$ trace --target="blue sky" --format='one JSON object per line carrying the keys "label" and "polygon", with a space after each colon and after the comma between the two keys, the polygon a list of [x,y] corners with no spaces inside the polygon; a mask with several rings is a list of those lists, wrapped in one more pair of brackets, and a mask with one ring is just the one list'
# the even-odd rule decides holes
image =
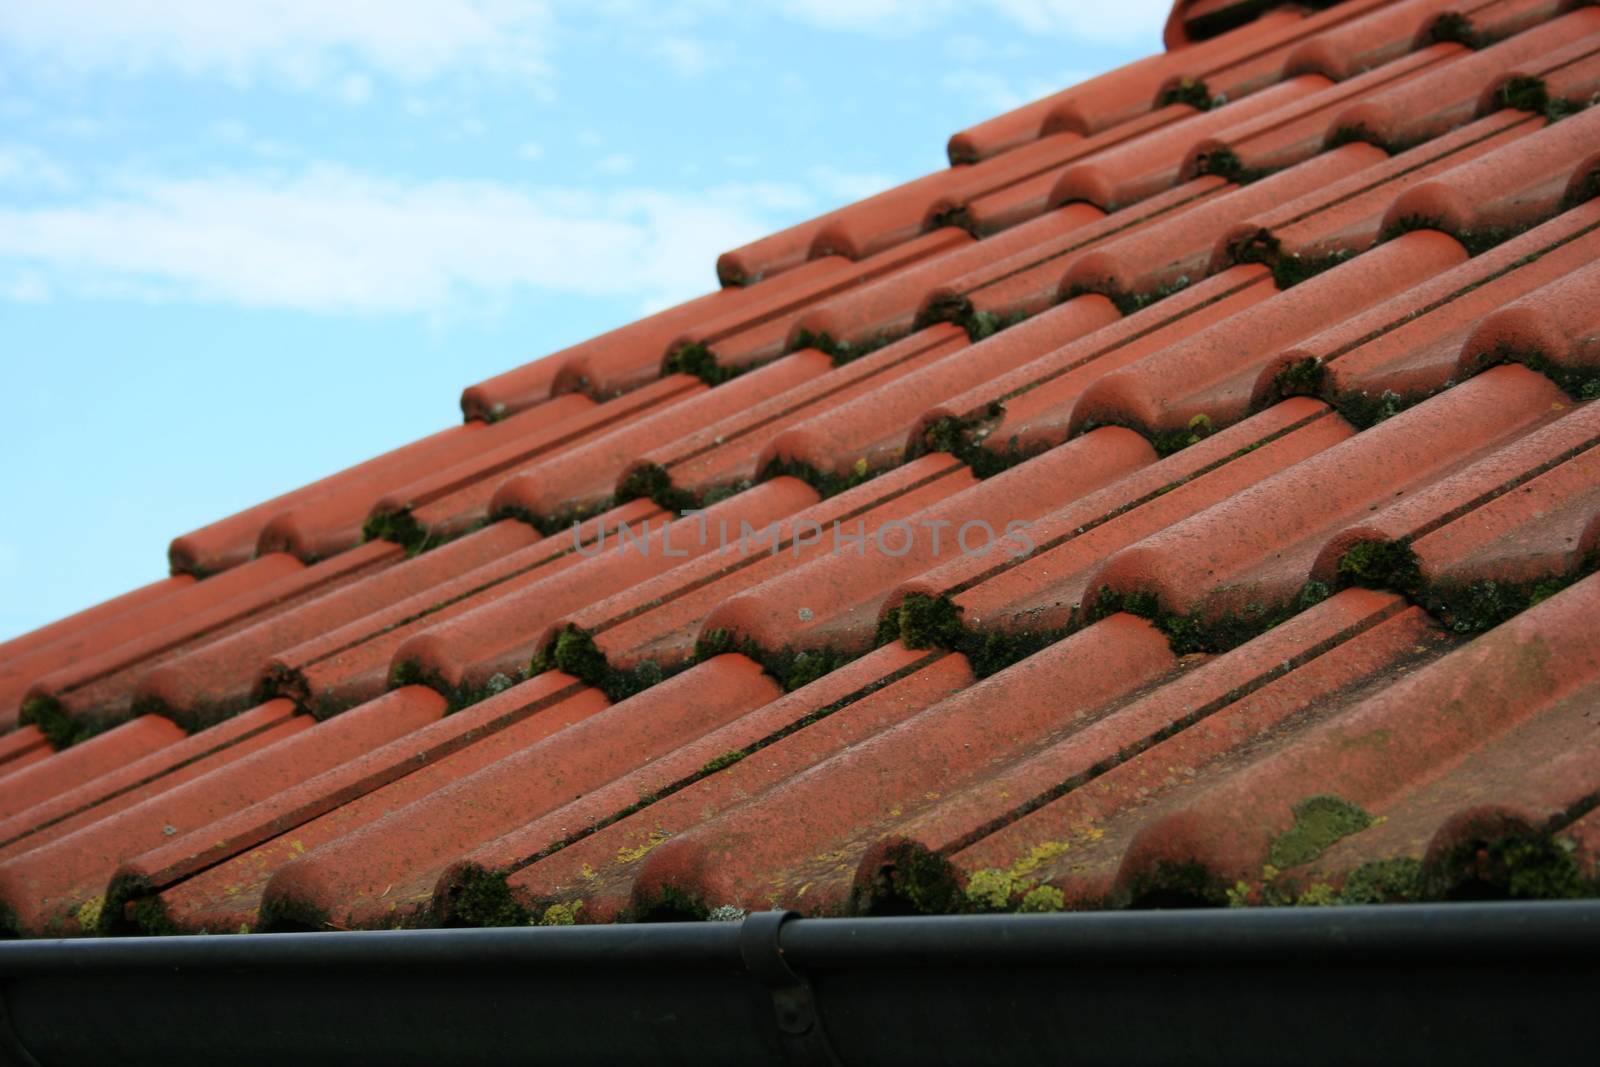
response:
{"label": "blue sky", "polygon": [[508,0],[57,0],[0,4],[0,437],[8,453],[0,474],[0,640],[162,576],[171,537],[456,421],[462,387],[710,288],[718,252],[940,166],[950,132],[1157,49],[1168,0],[1094,4],[1073,0],[798,0],[786,3],[545,3]]}

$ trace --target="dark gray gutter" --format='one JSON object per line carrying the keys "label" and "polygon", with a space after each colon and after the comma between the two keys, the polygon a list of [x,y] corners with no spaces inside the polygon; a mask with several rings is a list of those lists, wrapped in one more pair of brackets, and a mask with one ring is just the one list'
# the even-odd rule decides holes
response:
{"label": "dark gray gutter", "polygon": [[767,912],[733,923],[37,941],[0,944],[0,1059],[25,1064],[112,1064],[521,1063],[844,1064],[1544,1062],[1588,1052],[1600,975],[1600,902],[1575,902],[934,918],[800,919]]}

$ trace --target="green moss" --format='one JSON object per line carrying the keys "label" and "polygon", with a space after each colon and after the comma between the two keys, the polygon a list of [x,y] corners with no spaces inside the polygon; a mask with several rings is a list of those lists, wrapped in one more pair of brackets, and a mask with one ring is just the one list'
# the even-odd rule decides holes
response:
{"label": "green moss", "polygon": [[1278,603],[1253,602],[1236,612],[1209,616],[1197,612],[1186,614],[1171,612],[1152,594],[1145,592],[1119,593],[1103,586],[1089,614],[1089,621],[1095,621],[1117,612],[1126,612],[1150,619],[1167,638],[1174,654],[1180,656],[1200,652],[1215,654],[1232,650],[1326,598],[1330,591],[1320,583],[1310,582],[1291,600]]}
{"label": "green moss", "polygon": [[616,503],[621,504],[637,499],[649,499],[668,511],[679,512],[696,507],[697,502],[693,493],[673,485],[670,474],[659,464],[650,463],[634,468],[621,483],[616,496]]}
{"label": "green moss", "polygon": [[808,348],[816,349],[830,356],[835,367],[843,366],[867,355],[905,336],[902,332],[886,332],[861,342],[850,342],[835,338],[826,332],[816,332],[801,330],[790,351]]}
{"label": "green moss", "polygon": [[1158,108],[1176,104],[1185,104],[1202,111],[1210,110],[1215,101],[1203,80],[1185,78],[1163,90],[1157,102]]}
{"label": "green moss", "polygon": [[692,375],[712,386],[720,385],[740,375],[746,368],[721,366],[709,348],[702,343],[694,342],[680,347],[668,355],[662,366],[663,374],[683,373]]}
{"label": "green moss", "polygon": [[1234,150],[1227,147],[1220,147],[1200,155],[1196,162],[1196,175],[1214,175],[1239,185],[1249,184],[1275,173],[1275,168],[1246,166]]}
{"label": "green moss", "polygon": [[1584,877],[1577,864],[1572,842],[1545,834],[1509,833],[1491,838],[1462,841],[1432,866],[1426,877],[1427,893],[1441,899],[1486,899],[1553,900],[1591,897],[1600,893],[1600,888]]}
{"label": "green moss", "polygon": [[1542,114],[1551,101],[1543,80],[1537,77],[1517,76],[1509,79],[1499,87],[1495,95],[1495,102],[1498,107]]}
{"label": "green moss", "polygon": [[1294,805],[1295,824],[1271,842],[1266,861],[1280,869],[1295,867],[1315,859],[1338,841],[1371,826],[1374,819],[1361,808],[1336,796],[1318,794]]}
{"label": "green moss", "polygon": [[1386,390],[1377,396],[1365,391],[1353,391],[1340,394],[1334,402],[1335,409],[1357,429],[1367,429],[1395,415],[1425,397],[1404,397],[1392,391]]}
{"label": "green moss", "polygon": [[1420,562],[1408,543],[1400,540],[1363,540],[1355,543],[1341,556],[1337,568],[1338,580],[1341,588],[1352,586],[1374,589],[1389,589],[1407,593],[1415,593],[1422,584]]}
{"label": "green moss", "polygon": [[1188,288],[1192,282],[1186,274],[1168,283],[1145,290],[1130,292],[1119,289],[1106,280],[1087,285],[1077,285],[1068,290],[1062,301],[1068,301],[1084,295],[1099,295],[1108,298],[1124,317],[1133,315]]}
{"label": "green moss", "polygon": [[1471,230],[1457,230],[1446,224],[1444,220],[1430,216],[1408,215],[1397,220],[1384,230],[1380,240],[1388,241],[1412,232],[1427,230],[1448,234],[1462,244],[1470,256],[1478,256],[1523,233],[1529,228],[1525,225],[1494,227],[1487,227]]}
{"label": "green moss", "polygon": [[409,555],[415,555],[425,550],[428,540],[428,531],[415,518],[408,508],[397,511],[372,514],[363,522],[362,533],[363,542],[383,540],[400,545],[406,549]]}
{"label": "green moss", "polygon": [[36,725],[52,747],[58,751],[85,741],[126,720],[129,716],[112,719],[81,722],[72,718],[58,700],[49,696],[31,696],[22,703],[18,723],[23,726]]}
{"label": "green moss", "polygon": [[1202,412],[1192,417],[1183,429],[1160,431],[1147,434],[1158,456],[1166,458],[1210,436],[1213,430],[1211,418]]}
{"label": "green moss", "polygon": [[1317,357],[1308,357],[1286,364],[1274,377],[1274,388],[1278,398],[1294,396],[1318,396],[1326,376],[1326,367]]}
{"label": "green moss", "polygon": [[448,893],[448,912],[451,923],[473,927],[509,927],[530,925],[536,921],[533,911],[516,900],[503,873],[473,865],[455,873],[450,883]]}
{"label": "green moss", "polygon": [[795,691],[854,660],[858,654],[826,647],[798,649],[788,647],[776,650],[764,648],[747,639],[737,638],[727,630],[715,629],[704,633],[698,638],[693,658],[696,663],[726,653],[742,654],[755,661],[788,692]]}
{"label": "green moss", "polygon": [[935,648],[956,648],[962,643],[966,635],[961,619],[962,609],[946,596],[934,597],[912,592],[904,597],[894,612],[898,639],[907,647],[912,649]]}
{"label": "green moss", "polygon": [[1554,575],[1535,582],[1515,583],[1482,579],[1464,583],[1442,582],[1432,584],[1425,591],[1422,602],[1454,632],[1466,634],[1479,633],[1494,627],[1558,592],[1581,575]]}
{"label": "green moss", "polygon": [[715,756],[700,768],[699,776],[706,776],[733,765],[744,759],[748,753],[743,750],[732,750]]}
{"label": "green moss", "polygon": [[807,463],[790,460],[774,459],[761,471],[760,480],[764,481],[783,476],[795,477],[807,483],[825,499],[832,497],[864,483],[883,472],[869,469],[863,458],[846,475],[822,471]]}
{"label": "green moss", "polygon": [[899,840],[886,846],[872,877],[854,890],[850,910],[862,915],[927,914],[952,914],[969,910],[956,871],[942,856],[913,841]]}
{"label": "green moss", "polygon": [[1517,362],[1547,377],[1573,398],[1582,401],[1600,398],[1600,368],[1589,366],[1572,367],[1557,363],[1549,359],[1543,352],[1502,345],[1487,353],[1480,354],[1473,370],[1477,370],[1500,363]]}
{"label": "green moss", "polygon": [[956,321],[958,325],[965,329],[971,341],[976,343],[1023,322],[1028,317],[1025,312],[1018,310],[1002,314],[984,310],[973,312]]}
{"label": "green moss", "polygon": [[1403,857],[1366,862],[1347,876],[1339,896],[1339,903],[1355,905],[1401,903],[1419,900],[1423,894],[1423,876],[1421,863],[1417,859]]}
{"label": "green moss", "polygon": [[256,929],[263,932],[318,931],[330,928],[328,911],[298,898],[288,898],[280,896],[269,896],[264,899],[258,917]]}
{"label": "green moss", "polygon": [[1355,253],[1346,249],[1340,249],[1326,254],[1311,256],[1297,254],[1273,256],[1271,263],[1274,283],[1279,290],[1287,290],[1352,259]]}
{"label": "green moss", "polygon": [[1441,14],[1428,27],[1427,36],[1430,43],[1456,43],[1474,49],[1480,47],[1480,37],[1467,15],[1452,11]]}
{"label": "green moss", "polygon": [[531,677],[550,669],[559,670],[601,690],[613,702],[620,702],[648,689],[688,667],[688,662],[664,665],[651,660],[626,669],[613,667],[588,632],[572,624],[567,624],[546,647],[533,657],[526,676]]}
{"label": "green moss", "polygon": [[975,237],[983,236],[968,207],[964,205],[944,209],[935,213],[928,221],[924,229],[929,232],[946,227],[958,228]]}

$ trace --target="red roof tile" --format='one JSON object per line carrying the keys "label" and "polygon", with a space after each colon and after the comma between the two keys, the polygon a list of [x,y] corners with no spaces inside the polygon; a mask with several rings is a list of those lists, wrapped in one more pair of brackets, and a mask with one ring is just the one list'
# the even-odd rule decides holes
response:
{"label": "red roof tile", "polygon": [[466,389],[467,422],[174,540],[171,576],[0,647],[0,914],[21,935],[591,921],[779,905],[815,914],[1429,899],[1596,891],[1600,613],[1600,177],[1600,12],[1555,0],[1362,0],[1310,5],[1201,0],[1174,6],[1167,51],[956,134],[951,167],[725,254],[716,267],[727,287]]}

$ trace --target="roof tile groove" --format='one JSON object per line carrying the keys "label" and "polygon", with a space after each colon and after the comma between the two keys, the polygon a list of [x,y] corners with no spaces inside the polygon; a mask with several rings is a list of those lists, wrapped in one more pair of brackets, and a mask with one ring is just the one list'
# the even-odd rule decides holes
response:
{"label": "roof tile groove", "polygon": [[1600,11],[1561,0],[1362,0],[1304,5],[1211,0],[1174,6],[1167,51],[956,134],[951,166],[723,255],[718,290],[472,386],[460,398],[467,421],[176,539],[170,576],[0,647],[0,917],[23,936],[587,922],[696,917],[779,905],[811,914],[1016,911],[1187,904],[1314,904],[1600,893],[1597,609],[1600,521]]}

